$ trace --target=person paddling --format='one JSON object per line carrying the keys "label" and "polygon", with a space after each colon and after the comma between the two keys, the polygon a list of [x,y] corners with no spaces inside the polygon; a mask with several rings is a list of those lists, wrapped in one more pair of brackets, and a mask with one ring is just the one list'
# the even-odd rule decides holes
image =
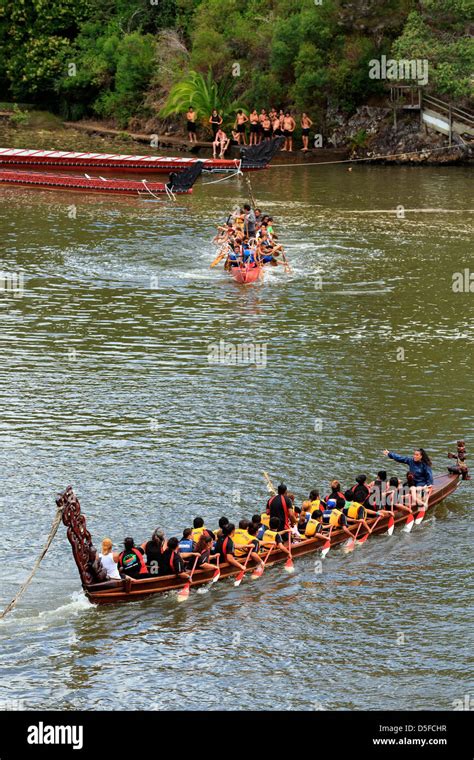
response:
{"label": "person paddling", "polygon": [[163,553],[162,560],[160,567],[160,575],[172,575],[174,574],[189,581],[189,574],[185,571],[184,562],[179,552],[179,541],[177,537],[171,537],[167,543],[167,547]]}
{"label": "person paddling", "polygon": [[271,524],[271,519],[274,517],[278,518],[280,531],[288,530],[298,522],[294,514],[293,507],[291,500],[289,499],[287,486],[284,484],[280,484],[277,490],[277,494],[269,499],[267,503],[267,508],[269,508],[270,520],[270,526]]}
{"label": "person paddling", "polygon": [[240,570],[244,570],[244,566],[235,558],[235,546],[233,540],[235,532],[235,526],[233,523],[229,523],[222,528],[222,533],[216,543],[214,553],[219,555],[221,563],[226,562]]}
{"label": "person paddling", "polygon": [[148,569],[144,557],[144,550],[140,547],[135,546],[133,537],[128,537],[124,539],[124,549],[120,554],[118,558],[118,566],[119,572],[122,572],[132,578],[136,579],[146,577],[148,577]]}

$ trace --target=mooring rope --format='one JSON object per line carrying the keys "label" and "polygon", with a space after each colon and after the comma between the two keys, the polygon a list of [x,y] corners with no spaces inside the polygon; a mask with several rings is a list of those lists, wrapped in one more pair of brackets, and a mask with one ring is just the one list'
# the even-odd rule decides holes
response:
{"label": "mooring rope", "polygon": [[9,612],[13,610],[19,600],[25,592],[47,552],[52,542],[60,524],[63,512],[62,508],[58,508],[52,524],[51,530],[47,540],[41,552],[36,561],[32,571],[14,598],[0,614],[0,619],[3,619]]}
{"label": "mooring rope", "polygon": [[398,153],[383,155],[377,155],[369,157],[348,159],[331,161],[314,162],[292,163],[276,164],[270,163],[267,168],[277,168],[301,166],[319,166],[333,164],[353,163],[367,161],[375,161],[387,158],[392,158],[404,155],[420,154],[424,152],[431,152],[443,150],[450,150],[454,148],[462,149],[462,146],[456,145],[433,148],[425,148],[414,151],[406,151]]}
{"label": "mooring rope", "polygon": [[229,175],[219,179],[206,182],[203,181],[202,184],[205,185],[215,184],[221,182],[226,181],[240,175],[242,175],[242,170],[241,172],[240,169],[235,172]]}

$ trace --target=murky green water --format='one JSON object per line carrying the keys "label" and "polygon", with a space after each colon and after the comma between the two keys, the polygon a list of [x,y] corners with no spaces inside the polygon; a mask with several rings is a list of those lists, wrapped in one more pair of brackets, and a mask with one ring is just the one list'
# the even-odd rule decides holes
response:
{"label": "murky green water", "polygon": [[[177,534],[199,512],[213,525],[220,515],[249,516],[268,498],[260,470],[286,480],[299,499],[337,475],[347,486],[361,470],[372,474],[387,462],[380,453],[385,446],[407,453],[417,444],[427,447],[439,473],[447,465],[446,452],[460,436],[474,449],[472,352],[474,338],[473,293],[453,293],[452,274],[474,267],[472,253],[472,171],[467,168],[432,169],[356,167],[350,175],[342,166],[277,169],[251,177],[259,205],[274,216],[294,272],[271,271],[262,285],[240,288],[220,269],[211,270],[213,224],[246,194],[243,180],[213,184],[207,175],[190,196],[171,203],[1,189],[0,194],[1,267],[4,273],[24,273],[24,294],[0,293],[2,356],[1,493],[0,608],[12,598],[40,550],[54,517],[54,495],[70,483],[75,487],[97,544],[107,534],[118,544],[127,533],[142,541],[158,524]],[[469,601],[471,504],[474,492],[470,481],[411,533],[373,539],[351,555],[331,551],[320,574],[311,557],[299,560],[293,577],[274,567],[259,582],[221,583],[178,606],[174,597],[152,599],[139,604],[99,610],[86,603],[63,528],[21,606],[0,625],[1,705],[8,708],[365,709],[449,709],[473,689],[468,657],[472,627]],[[265,366],[209,364],[209,347],[220,342],[263,344]],[[448,209],[422,213],[409,209]]]}

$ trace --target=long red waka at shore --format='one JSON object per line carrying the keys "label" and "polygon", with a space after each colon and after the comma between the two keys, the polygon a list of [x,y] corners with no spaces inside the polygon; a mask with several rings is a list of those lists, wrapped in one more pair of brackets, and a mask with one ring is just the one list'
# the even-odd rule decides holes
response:
{"label": "long red waka at shore", "polygon": [[[117,195],[152,195],[170,193],[176,194],[191,193],[193,184],[201,172],[200,162],[197,162],[185,172],[173,174],[173,178],[168,183],[138,180],[97,177],[58,174],[16,170],[0,171],[0,185],[6,185],[38,189],[75,191]],[[192,175],[188,180],[186,175]]]}
{"label": "long red waka at shore", "polygon": [[238,159],[225,160],[217,159],[206,159],[137,155],[92,153],[22,149],[0,148],[0,166],[44,168],[51,167],[100,169],[105,170],[117,169],[121,171],[129,171],[137,173],[168,173],[172,171],[182,171],[196,164],[199,159],[203,162],[203,171],[238,171],[241,161]]}
{"label": "long red waka at shore", "polygon": [[277,151],[281,149],[284,138],[277,137],[254,146],[241,146],[239,159],[208,159],[145,155],[107,154],[84,152],[73,152],[53,150],[42,150],[7,148],[0,148],[0,169],[4,167],[41,169],[51,167],[99,169],[103,172],[117,170],[121,172],[158,173],[181,172],[195,166],[199,161],[202,165],[202,170],[208,172],[232,172],[265,169]]}

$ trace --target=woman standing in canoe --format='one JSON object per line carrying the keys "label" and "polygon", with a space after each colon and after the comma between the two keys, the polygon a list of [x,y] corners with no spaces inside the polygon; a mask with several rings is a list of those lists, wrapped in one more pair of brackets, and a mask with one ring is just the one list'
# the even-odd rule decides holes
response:
{"label": "woman standing in canoe", "polygon": [[402,456],[386,449],[383,453],[391,459],[408,465],[410,473],[412,473],[414,480],[414,486],[410,489],[412,500],[412,506],[419,505],[427,506],[429,496],[433,487],[433,475],[431,465],[431,460],[426,451],[422,448],[415,449],[412,457]]}

